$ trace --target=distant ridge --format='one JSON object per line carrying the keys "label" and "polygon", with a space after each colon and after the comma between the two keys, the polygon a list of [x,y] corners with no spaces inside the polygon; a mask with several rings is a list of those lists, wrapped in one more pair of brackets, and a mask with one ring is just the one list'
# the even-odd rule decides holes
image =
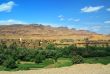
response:
{"label": "distant ridge", "polygon": [[5,38],[10,38],[8,39],[12,38],[10,39],[16,38],[14,39],[18,38],[17,39],[21,38],[38,39],[83,39],[88,38],[100,40],[98,39],[106,39],[110,38],[110,36],[106,36],[101,34],[96,34],[98,33],[91,32],[87,30],[77,30],[74,28],[70,29],[67,27],[52,27],[48,25],[49,26],[47,26],[40,24],[24,24],[26,25],[22,24],[14,24],[10,25],[0,25],[0,38],[4,39]]}
{"label": "distant ridge", "polygon": [[15,24],[11,25],[1,25],[0,28],[0,34],[5,35],[9,34],[8,35],[14,34],[12,35],[49,35],[47,36],[56,35],[56,36],[59,35],[85,35],[96,34],[96,33],[85,30],[79,30],[73,29],[69,29],[66,27],[56,27],[46,26],[39,24],[32,24],[28,25],[18,24]]}

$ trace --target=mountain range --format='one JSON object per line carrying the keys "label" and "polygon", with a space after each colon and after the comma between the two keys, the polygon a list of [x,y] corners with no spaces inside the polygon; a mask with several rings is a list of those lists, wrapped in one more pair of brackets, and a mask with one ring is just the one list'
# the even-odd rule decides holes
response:
{"label": "mountain range", "polygon": [[[0,28],[0,38],[20,38],[20,37],[24,38],[28,38],[43,39],[66,39],[64,38],[68,39],[66,38],[75,39],[83,39],[88,37],[89,38],[93,38],[97,36],[98,38],[102,37],[100,38],[106,37],[104,36],[106,35],[99,34],[85,30],[77,30],[74,28],[70,29],[66,27],[57,27],[45,26],[41,24],[34,24],[26,25],[18,24],[14,24],[12,25],[1,25]],[[106,36],[107,37],[109,38],[109,36]]]}

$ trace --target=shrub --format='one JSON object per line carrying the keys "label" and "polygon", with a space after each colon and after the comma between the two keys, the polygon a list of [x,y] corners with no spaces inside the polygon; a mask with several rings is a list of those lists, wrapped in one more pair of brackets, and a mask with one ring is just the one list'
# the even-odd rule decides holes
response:
{"label": "shrub", "polygon": [[6,43],[5,42],[1,42],[0,47],[0,49],[6,49],[7,47]]}
{"label": "shrub", "polygon": [[49,44],[46,48],[46,49],[51,50],[55,50],[56,48],[54,44]]}
{"label": "shrub", "polygon": [[61,55],[61,54],[56,51],[54,56],[51,58],[53,58],[56,63],[58,59]]}
{"label": "shrub", "polygon": [[83,57],[79,55],[75,55],[77,56],[73,56],[72,59],[72,63],[75,64],[79,64],[84,62]]}
{"label": "shrub", "polygon": [[35,63],[42,63],[45,58],[45,56],[40,53],[38,53],[35,57]]}
{"label": "shrub", "polygon": [[19,57],[17,58],[23,61],[29,61],[31,53],[30,53],[29,49],[23,48],[19,48],[18,51],[19,52],[17,56]]}
{"label": "shrub", "polygon": [[0,54],[0,65],[2,65],[5,59],[5,55],[1,53]]}
{"label": "shrub", "polygon": [[17,49],[17,47],[18,47],[16,42],[14,42],[8,47],[11,49]]}
{"label": "shrub", "polygon": [[77,50],[76,46],[72,45],[68,46],[67,46],[61,49],[63,50],[60,52],[62,52],[62,56],[67,58],[71,58],[72,56],[77,54]]}
{"label": "shrub", "polygon": [[54,60],[50,58],[43,61],[43,62],[45,65],[54,64]]}
{"label": "shrub", "polygon": [[11,69],[18,67],[17,66],[15,59],[12,58],[12,56],[9,56],[4,62],[4,64],[3,62],[4,67]]}

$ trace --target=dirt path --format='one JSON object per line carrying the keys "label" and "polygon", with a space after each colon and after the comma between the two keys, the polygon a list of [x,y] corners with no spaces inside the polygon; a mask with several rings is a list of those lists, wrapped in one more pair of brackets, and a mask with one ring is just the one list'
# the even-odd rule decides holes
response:
{"label": "dirt path", "polygon": [[39,70],[35,70],[21,71],[15,71],[11,72],[7,71],[0,71],[0,74],[110,74],[110,64],[106,65],[96,64],[78,64],[76,65],[70,66],[70,67],[56,68],[43,69]]}

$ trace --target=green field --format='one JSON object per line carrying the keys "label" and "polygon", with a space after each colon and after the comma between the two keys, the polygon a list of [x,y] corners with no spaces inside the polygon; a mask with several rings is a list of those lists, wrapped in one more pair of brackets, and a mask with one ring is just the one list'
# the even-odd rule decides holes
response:
{"label": "green field", "polygon": [[[5,67],[1,66],[0,65],[0,70],[10,70],[14,71],[19,70],[30,70],[37,69],[50,68],[56,68],[70,66],[72,65],[72,62],[70,58],[59,58],[57,62],[53,63],[55,62],[51,59],[48,59],[44,61],[42,62],[44,63],[36,64],[32,62],[28,63],[26,62],[22,64],[18,64],[18,68],[11,70],[13,69],[6,69]],[[106,56],[108,57],[94,57],[88,58],[84,58],[84,63],[95,64],[99,63],[102,64],[107,65],[105,64],[110,64],[110,56]]]}
{"label": "green field", "polygon": [[105,64],[105,65],[110,63],[110,56],[106,56],[108,57],[96,57],[92,58],[94,57],[90,58],[84,58],[85,63],[94,64],[98,63]]}
{"label": "green field", "polygon": [[2,71],[3,70],[14,70],[12,71],[21,70],[28,70],[32,69],[30,70],[35,69],[48,68],[53,68],[57,67],[55,68],[60,67],[71,66],[72,64],[72,62],[70,58],[59,58],[57,62],[54,63],[54,60],[50,59],[48,59],[44,61],[42,62],[44,63],[36,64],[32,62],[28,63],[29,62],[25,62],[22,64],[18,64],[18,68],[14,69],[8,69],[2,66],[0,66],[0,70]]}

